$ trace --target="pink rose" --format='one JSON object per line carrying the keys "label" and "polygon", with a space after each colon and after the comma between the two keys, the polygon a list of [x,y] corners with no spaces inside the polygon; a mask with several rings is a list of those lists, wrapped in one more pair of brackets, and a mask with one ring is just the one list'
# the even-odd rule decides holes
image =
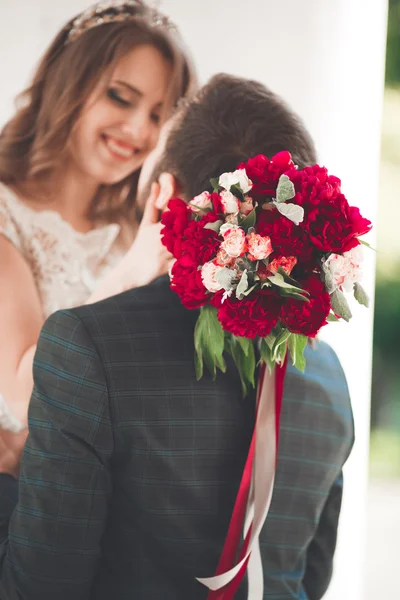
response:
{"label": "pink rose", "polygon": [[246,236],[249,255],[249,258],[254,261],[261,260],[265,259],[271,254],[273,250],[270,237],[266,236],[262,236],[253,232],[254,233],[249,234]]}
{"label": "pink rose", "polygon": [[293,256],[286,257],[282,256],[275,259],[269,263],[268,268],[271,274],[276,274],[280,266],[289,276],[292,270],[297,263],[297,258]]}
{"label": "pink rose", "polygon": [[235,214],[239,212],[240,206],[240,200],[229,191],[222,191],[220,195],[221,199],[221,202],[224,214]]}
{"label": "pink rose", "polygon": [[244,230],[237,226],[231,225],[228,229],[224,231],[224,241],[221,245],[221,249],[225,251],[230,257],[236,258],[243,255],[246,251],[247,248],[246,237]]}
{"label": "pink rose", "polygon": [[207,290],[212,293],[215,293],[223,289],[221,284],[217,281],[216,277],[217,273],[224,268],[212,262],[206,262],[202,267],[201,271],[201,275],[202,281]]}
{"label": "pink rose", "polygon": [[204,192],[197,196],[192,199],[190,203],[190,207],[193,212],[198,212],[209,209],[212,209],[211,195],[208,191],[204,191]]}
{"label": "pink rose", "polygon": [[216,264],[222,266],[229,266],[233,264],[234,260],[235,259],[228,255],[224,249],[220,249],[218,253],[217,254],[215,261]]}

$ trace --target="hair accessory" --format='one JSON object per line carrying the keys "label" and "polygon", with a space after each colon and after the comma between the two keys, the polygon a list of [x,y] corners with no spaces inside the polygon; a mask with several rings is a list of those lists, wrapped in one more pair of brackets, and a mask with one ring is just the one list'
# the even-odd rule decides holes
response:
{"label": "hair accessory", "polygon": [[164,27],[172,31],[176,30],[176,27],[168,17],[155,8],[149,7],[144,4],[139,0],[109,0],[96,3],[80,14],[73,22],[67,38],[66,44],[76,40],[84,33],[93,28],[104,24],[122,22],[131,20],[144,19],[153,27]]}

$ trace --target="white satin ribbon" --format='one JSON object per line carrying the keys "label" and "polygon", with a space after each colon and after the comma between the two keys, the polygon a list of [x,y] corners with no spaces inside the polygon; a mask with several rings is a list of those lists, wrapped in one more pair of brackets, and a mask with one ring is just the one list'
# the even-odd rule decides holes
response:
{"label": "white satin ribbon", "polygon": [[259,536],[268,513],[272,498],[275,474],[276,456],[275,378],[275,369],[271,375],[266,367],[264,374],[261,391],[256,426],[256,434],[253,470],[253,481],[250,491],[244,530],[244,536],[252,523],[252,529],[248,549],[242,560],[227,572],[208,578],[197,578],[197,580],[211,590],[215,591],[227,585],[237,574],[249,556],[254,550],[254,557],[249,559],[248,572],[248,581],[249,591],[248,598],[252,600],[262,600],[263,592],[263,576],[262,565],[259,548]]}

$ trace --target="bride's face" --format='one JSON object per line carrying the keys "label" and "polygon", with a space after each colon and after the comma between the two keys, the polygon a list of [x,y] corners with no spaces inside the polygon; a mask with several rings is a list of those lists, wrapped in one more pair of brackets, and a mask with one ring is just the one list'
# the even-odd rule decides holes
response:
{"label": "bride's face", "polygon": [[163,103],[167,90],[171,67],[157,49],[149,45],[134,48],[118,62],[109,80],[99,84],[85,105],[70,137],[70,153],[74,166],[83,174],[98,184],[113,184],[119,182],[141,167],[146,157],[156,146],[162,124],[161,119]]}

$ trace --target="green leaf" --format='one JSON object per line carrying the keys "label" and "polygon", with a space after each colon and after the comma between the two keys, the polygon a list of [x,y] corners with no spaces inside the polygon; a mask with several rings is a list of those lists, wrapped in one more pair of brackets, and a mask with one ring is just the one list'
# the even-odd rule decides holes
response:
{"label": "green leaf", "polygon": [[329,313],[327,319],[328,322],[338,322],[341,320],[333,313]]}
{"label": "green leaf", "polygon": [[233,195],[239,199],[239,200],[244,201],[244,196],[243,192],[240,187],[240,186],[235,184],[230,187],[230,191]]}
{"label": "green leaf", "polygon": [[280,204],[276,203],[276,207],[280,213],[291,221],[298,226],[304,219],[304,210],[301,206],[291,203],[284,203]]}
{"label": "green leaf", "polygon": [[263,338],[265,342],[269,347],[272,350],[273,347],[277,336],[272,334],[270,334]]}
{"label": "green leaf", "polygon": [[218,193],[220,189],[219,182],[219,178],[213,178],[209,180],[213,188],[214,192],[216,192]]}
{"label": "green leaf", "polygon": [[204,229],[207,229],[212,230],[218,233],[223,223],[222,219],[217,221],[207,223],[204,227]]}
{"label": "green leaf", "polygon": [[322,264],[323,269],[324,283],[327,291],[331,294],[336,288],[337,287],[334,281],[334,279],[330,269],[328,265],[327,267],[325,260]]}
{"label": "green leaf", "polygon": [[331,301],[331,306],[334,313],[348,322],[351,319],[352,315],[350,308],[346,299],[343,293],[338,289],[332,293],[330,297]]}
{"label": "green leaf", "polygon": [[273,361],[272,351],[270,347],[265,338],[261,338],[260,350],[261,358],[266,364],[270,372],[271,373],[275,364],[274,359]]}
{"label": "green leaf", "polygon": [[247,338],[242,338],[234,336],[231,336],[231,353],[236,365],[241,379],[243,395],[246,396],[251,386],[253,389],[255,385],[254,377],[256,365],[254,348],[252,340],[243,341]]}
{"label": "green leaf", "polygon": [[236,342],[240,345],[246,357],[249,356],[250,350],[251,352],[250,348],[253,348],[253,343],[251,339],[239,336],[235,336],[235,338]]}
{"label": "green leaf", "polygon": [[195,327],[194,336],[196,377],[200,379],[203,373],[203,360],[212,376],[214,380],[216,376],[216,366],[225,372],[226,365],[223,357],[224,345],[224,333],[217,317],[217,309],[211,306],[207,305],[202,307]]}
{"label": "green leaf", "polygon": [[283,276],[279,273],[279,272],[275,274],[267,277],[268,280],[275,285],[281,288],[285,288],[286,290],[290,290],[299,293],[307,295],[310,295],[307,291],[295,286],[290,284],[286,282]]}
{"label": "green leaf", "polygon": [[[272,350],[272,354],[275,361],[276,361],[280,358],[282,354],[282,350],[279,349],[284,345],[286,349],[287,343],[286,345],[287,341],[291,335],[291,331],[290,333],[287,329],[282,329],[282,330],[277,337],[274,343]],[[286,350],[285,348],[284,355],[285,356],[286,354]]]}
{"label": "green leaf", "polygon": [[249,228],[254,227],[254,226],[256,222],[256,211],[254,208],[240,223],[240,227],[241,227],[247,232]]}
{"label": "green leaf", "polygon": [[363,305],[368,308],[369,306],[369,299],[367,294],[361,284],[357,282],[357,283],[354,284],[354,296],[357,301],[362,305]]}
{"label": "green leaf", "polygon": [[259,287],[259,285],[257,281],[254,285],[247,289],[244,295],[246,297],[253,291],[257,288]]}
{"label": "green leaf", "polygon": [[284,267],[280,266],[278,268],[278,273],[282,276],[285,281],[295,287],[299,287],[299,283],[289,275],[288,274],[283,268]]}
{"label": "green leaf", "polygon": [[304,302],[308,302],[311,300],[305,296],[299,293],[289,289],[281,288],[280,291],[281,296],[286,297],[291,297]]}
{"label": "green leaf", "polygon": [[295,190],[294,185],[287,175],[281,175],[278,183],[276,195],[276,199],[277,203],[282,203],[293,198],[295,195]]}
{"label": "green leaf", "polygon": [[304,357],[304,352],[308,342],[308,337],[298,334],[294,334],[292,333],[288,340],[288,345],[292,360],[292,363],[299,371],[304,372],[306,364],[306,361]]}
{"label": "green leaf", "polygon": [[375,252],[376,252],[378,251],[374,248],[367,242],[361,239],[359,239],[359,242],[362,244]]}
{"label": "green leaf", "polygon": [[247,270],[244,270],[244,271],[238,284],[236,290],[236,297],[240,300],[242,300],[248,287],[248,281]]}

